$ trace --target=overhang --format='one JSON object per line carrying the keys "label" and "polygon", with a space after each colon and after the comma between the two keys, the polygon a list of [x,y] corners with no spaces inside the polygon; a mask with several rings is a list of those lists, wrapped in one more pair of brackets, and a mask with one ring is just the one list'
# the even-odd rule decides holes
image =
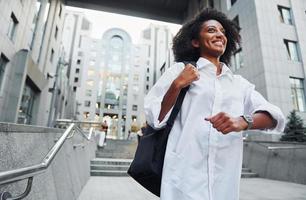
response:
{"label": "overhang", "polygon": [[91,9],[109,12],[127,15],[140,17],[169,22],[173,23],[182,24],[186,18],[188,9],[189,0],[64,0],[65,5],[89,9]]}

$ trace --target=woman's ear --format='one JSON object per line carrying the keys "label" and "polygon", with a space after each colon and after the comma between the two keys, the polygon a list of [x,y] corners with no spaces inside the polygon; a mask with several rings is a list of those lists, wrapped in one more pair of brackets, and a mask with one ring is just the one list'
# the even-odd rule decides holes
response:
{"label": "woman's ear", "polygon": [[200,47],[199,41],[197,39],[193,39],[191,42],[193,47],[198,48]]}

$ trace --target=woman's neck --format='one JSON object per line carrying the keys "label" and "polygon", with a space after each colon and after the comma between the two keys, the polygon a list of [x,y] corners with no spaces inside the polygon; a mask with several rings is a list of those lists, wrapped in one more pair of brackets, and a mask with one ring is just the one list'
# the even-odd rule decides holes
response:
{"label": "woman's neck", "polygon": [[212,63],[214,64],[217,69],[216,71],[216,75],[220,75],[222,70],[220,62],[219,57],[214,57],[205,55],[201,56],[208,60]]}

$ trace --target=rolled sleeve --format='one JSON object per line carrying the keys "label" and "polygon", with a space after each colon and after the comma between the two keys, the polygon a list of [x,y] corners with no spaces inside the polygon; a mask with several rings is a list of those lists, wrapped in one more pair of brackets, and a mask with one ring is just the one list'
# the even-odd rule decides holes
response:
{"label": "rolled sleeve", "polygon": [[173,106],[171,109],[166,115],[162,121],[159,121],[158,118],[160,113],[161,107],[162,98],[151,98],[150,100],[144,101],[148,103],[146,104],[145,105],[145,113],[148,124],[152,127],[156,129],[158,129],[163,128],[166,124],[170,116]]}
{"label": "rolled sleeve", "polygon": [[182,63],[177,63],[166,71],[156,83],[149,92],[146,96],[144,100],[144,109],[147,122],[151,127],[155,129],[159,129],[165,126],[170,116],[173,107],[170,109],[162,121],[159,121],[158,119],[161,109],[161,104],[164,97],[170,86],[174,80],[184,68],[184,64]]}
{"label": "rolled sleeve", "polygon": [[249,85],[247,89],[245,100],[245,106],[244,104],[245,110],[245,114],[252,115],[257,112],[260,111],[265,111],[269,113],[276,122],[276,126],[270,130],[278,132],[283,132],[283,131],[285,127],[285,118],[281,110],[276,106],[268,102],[260,93],[255,90],[255,86],[253,84],[249,83]]}

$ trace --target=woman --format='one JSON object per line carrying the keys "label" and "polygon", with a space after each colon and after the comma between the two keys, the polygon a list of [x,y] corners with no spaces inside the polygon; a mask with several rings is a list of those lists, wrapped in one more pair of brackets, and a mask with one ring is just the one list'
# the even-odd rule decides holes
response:
{"label": "woman", "polygon": [[[241,131],[249,129],[274,129],[281,132],[285,124],[283,115],[280,109],[266,101],[259,93],[255,91],[254,86],[245,79],[238,75],[234,75],[227,66],[232,55],[240,41],[240,37],[237,26],[222,13],[212,9],[205,9],[192,20],[183,26],[173,40],[173,48],[175,59],[177,63],[167,70],[150,91],[145,99],[145,111],[148,124],[156,129],[164,127],[181,89],[191,84],[191,86],[185,97],[183,104],[169,136],[164,164],[161,191],[161,200],[239,200],[239,187],[242,164],[242,155],[243,143]],[[197,68],[189,64],[185,67],[182,61],[196,61]]]}

